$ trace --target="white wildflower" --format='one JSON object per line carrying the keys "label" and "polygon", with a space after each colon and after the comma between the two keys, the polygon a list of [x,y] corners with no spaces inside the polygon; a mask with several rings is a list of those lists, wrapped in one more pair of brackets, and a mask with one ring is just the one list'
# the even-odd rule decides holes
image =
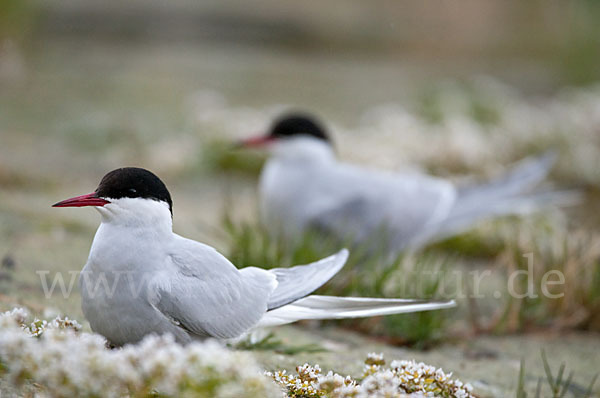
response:
{"label": "white wildflower", "polygon": [[[0,360],[4,365],[0,371],[0,376],[17,391],[25,395],[48,396],[92,396],[115,397],[158,394],[162,396],[181,396],[186,394],[203,397],[276,397],[280,396],[274,384],[261,374],[259,367],[247,353],[233,352],[216,342],[194,343],[184,346],[177,344],[171,336],[149,336],[137,345],[128,345],[121,349],[106,350],[105,340],[99,335],[78,332],[82,327],[76,321],[58,317],[50,322],[36,319],[30,324],[26,324],[26,313],[20,309],[0,315]],[[35,394],[25,394],[34,389]]]}

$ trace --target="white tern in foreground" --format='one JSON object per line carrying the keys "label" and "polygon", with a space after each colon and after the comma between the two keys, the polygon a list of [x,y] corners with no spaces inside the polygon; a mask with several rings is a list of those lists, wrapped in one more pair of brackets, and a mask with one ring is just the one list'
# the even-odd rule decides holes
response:
{"label": "white tern in foreground", "polygon": [[93,206],[101,213],[101,224],[96,233],[87,262],[80,277],[83,311],[93,331],[102,335],[115,345],[137,342],[147,335],[170,333],[181,343],[208,337],[223,339],[236,338],[255,328],[285,324],[304,319],[335,319],[376,316],[448,308],[455,305],[453,301],[436,301],[341,297],[309,295],[335,275],[343,266],[348,256],[347,250],[308,265],[266,270],[253,267],[238,269],[212,247],[177,235],[172,230],[172,200],[164,183],[151,172],[138,168],[121,168],[108,173],[102,180],[95,192],[58,202],[54,207],[72,207]]}

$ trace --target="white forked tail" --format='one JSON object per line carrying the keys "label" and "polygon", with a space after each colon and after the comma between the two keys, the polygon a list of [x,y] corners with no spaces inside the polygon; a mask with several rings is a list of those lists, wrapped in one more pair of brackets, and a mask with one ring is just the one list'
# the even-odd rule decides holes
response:
{"label": "white forked tail", "polygon": [[540,209],[545,206],[569,206],[579,203],[582,197],[580,191],[544,191],[538,192],[531,190],[547,176],[557,157],[553,153],[549,152],[541,156],[524,159],[515,167],[504,175],[489,182],[460,189],[455,204],[445,220],[424,233],[420,238],[415,240],[417,246],[443,239],[456,234],[463,232],[477,222],[494,217],[506,215],[521,215],[531,213]]}
{"label": "white forked tail", "polygon": [[317,320],[355,318],[378,316],[425,311],[450,308],[456,306],[454,300],[446,301],[435,301],[404,299],[389,299],[373,298],[343,297],[312,295],[266,313],[256,327],[267,327],[281,325],[309,319]]}

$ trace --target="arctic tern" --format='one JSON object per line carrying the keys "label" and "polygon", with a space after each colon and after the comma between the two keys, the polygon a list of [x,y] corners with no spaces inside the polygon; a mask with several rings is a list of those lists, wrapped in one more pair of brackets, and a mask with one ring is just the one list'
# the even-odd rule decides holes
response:
{"label": "arctic tern", "polygon": [[532,187],[544,179],[553,163],[555,157],[551,154],[523,160],[511,171],[487,183],[463,187],[458,187],[448,180],[418,173],[395,173],[364,168],[337,160],[330,137],[321,123],[308,114],[293,113],[283,116],[274,122],[268,134],[247,139],[241,142],[242,147],[266,147],[270,156],[261,173],[259,184],[259,199],[261,218],[271,233],[295,240],[308,230],[318,231],[347,244],[381,250],[393,257],[404,249],[417,247],[463,232],[479,220],[510,214],[519,214],[531,211],[546,203],[567,204],[577,200],[579,194],[572,192],[531,192]]}
{"label": "arctic tern", "polygon": [[404,299],[387,299],[309,295],[335,275],[343,266],[348,256],[347,250],[307,265],[266,270],[253,267],[238,269],[226,258],[210,246],[180,236],[172,232],[172,215],[173,205],[170,194],[163,182],[154,174],[144,169],[127,167],[112,171],[105,175],[95,192],[55,203],[54,207],[72,207],[93,206],[101,213],[101,222],[93,241],[87,262],[79,279],[82,297],[82,309],[92,329],[117,346],[138,341],[148,334],[171,334],[181,343],[211,337],[222,339],[236,338],[256,328],[286,324],[304,319],[334,319],[377,316],[449,308],[456,304],[452,301],[431,301]]}

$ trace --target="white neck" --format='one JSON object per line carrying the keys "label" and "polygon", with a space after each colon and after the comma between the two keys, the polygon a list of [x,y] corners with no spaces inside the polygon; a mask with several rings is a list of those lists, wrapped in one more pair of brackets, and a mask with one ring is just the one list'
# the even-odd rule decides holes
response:
{"label": "white neck", "polygon": [[173,238],[171,214],[167,203],[149,199],[131,198],[113,199],[105,206],[95,208],[101,213],[102,221],[96,233],[90,252],[86,269],[91,270],[104,271],[111,270],[126,271],[157,269],[163,266],[164,247],[168,247]]}
{"label": "white neck", "polygon": [[111,202],[102,207],[96,207],[102,217],[102,223],[125,228],[151,228],[161,232],[172,233],[172,218],[169,206],[166,202],[149,199],[133,198],[127,198],[115,199],[105,198]]}
{"label": "white neck", "polygon": [[307,136],[297,136],[299,137],[285,138],[281,139],[272,145],[272,153],[276,159],[282,160],[320,162],[329,162],[334,160],[335,156],[332,148],[330,144],[323,140]]}

